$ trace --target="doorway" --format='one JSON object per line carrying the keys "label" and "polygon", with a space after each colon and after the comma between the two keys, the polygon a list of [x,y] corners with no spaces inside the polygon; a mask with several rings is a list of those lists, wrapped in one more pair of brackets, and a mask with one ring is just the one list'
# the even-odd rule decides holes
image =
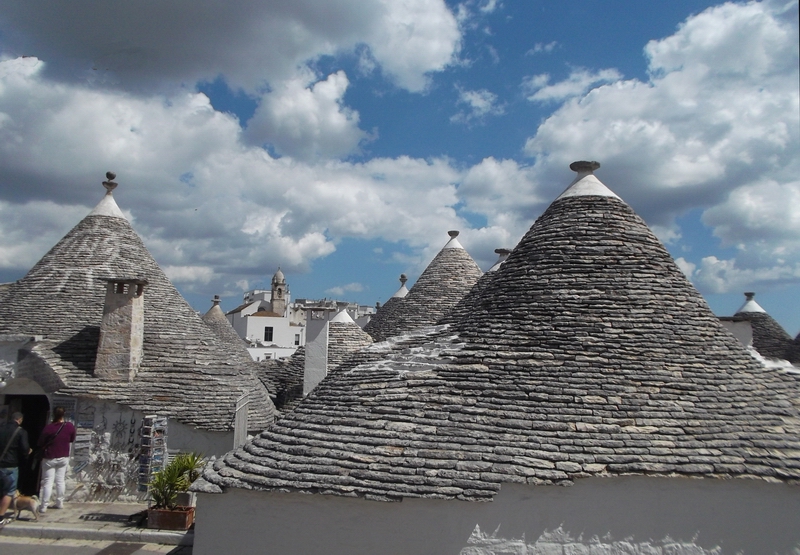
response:
{"label": "doorway", "polygon": [[[23,414],[22,428],[27,431],[31,449],[36,446],[40,435],[48,420],[50,409],[50,404],[46,395],[6,394],[5,402],[9,407],[9,414],[19,411]],[[31,469],[30,459],[20,463],[19,472],[18,489],[24,495],[37,495],[39,489],[41,464],[35,470]]]}

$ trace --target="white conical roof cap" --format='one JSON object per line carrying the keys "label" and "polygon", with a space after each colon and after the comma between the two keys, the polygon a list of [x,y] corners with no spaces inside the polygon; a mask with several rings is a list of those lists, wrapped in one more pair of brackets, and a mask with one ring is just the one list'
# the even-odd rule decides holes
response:
{"label": "white conical roof cap", "polygon": [[738,313],[742,312],[755,313],[767,313],[754,299],[755,293],[751,292],[745,292],[746,301],[742,306],[737,312]]}
{"label": "white conical roof cap", "polygon": [[463,249],[463,247],[457,239],[458,234],[459,236],[459,231],[453,230],[448,232],[448,233],[451,238],[448,242],[443,248],[444,249],[452,248],[455,249]]}
{"label": "white conical roof cap", "polygon": [[584,196],[599,196],[620,198],[614,193],[593,174],[593,171],[600,167],[599,162],[576,161],[571,164],[570,168],[578,174],[571,184],[567,188],[556,200],[569,197]]}
{"label": "white conical roof cap", "polygon": [[351,317],[345,307],[338,312],[330,321],[333,322],[347,323],[351,323],[355,324],[354,320]]}
{"label": "white conical roof cap", "polygon": [[407,278],[405,274],[401,274],[399,279],[401,283],[401,287],[395,292],[392,298],[403,298],[407,295],[409,291],[406,286]]}
{"label": "white conical roof cap", "polygon": [[125,217],[113,198],[112,191],[116,188],[118,184],[112,180],[117,176],[111,172],[106,172],[107,181],[102,182],[107,191],[105,195],[90,213],[89,216],[103,216],[116,217],[125,219]]}
{"label": "white conical roof cap", "polygon": [[495,253],[499,255],[498,259],[486,272],[493,272],[500,268],[503,263],[507,259],[511,252],[511,249],[500,248],[499,249],[495,249]]}

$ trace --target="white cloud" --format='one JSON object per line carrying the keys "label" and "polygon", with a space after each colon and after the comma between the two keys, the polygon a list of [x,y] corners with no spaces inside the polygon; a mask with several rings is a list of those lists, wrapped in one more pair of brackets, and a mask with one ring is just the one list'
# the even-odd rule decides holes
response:
{"label": "white cloud", "polygon": [[732,191],[726,200],[703,213],[703,222],[714,228],[714,234],[722,240],[725,246],[741,244],[746,241],[758,241],[781,238],[783,251],[767,253],[771,256],[789,253],[786,249],[800,253],[800,181],[795,180],[787,183],[779,183],[773,180],[767,180],[741,186]]}
{"label": "white cloud", "polygon": [[571,72],[566,80],[550,85],[550,76],[546,74],[541,74],[523,79],[523,89],[527,96],[528,100],[545,103],[561,101],[584,94],[594,86],[603,83],[612,83],[621,79],[622,75],[616,69],[603,69],[596,72],[591,72],[585,69],[579,69]]}
{"label": "white cloud", "polygon": [[675,261],[678,266],[687,278],[691,280],[697,267],[694,263],[688,261],[682,257],[678,257]]}
{"label": "white cloud", "polygon": [[[722,201],[729,192],[763,174],[782,183],[796,175],[799,127],[797,20],[783,20],[771,11],[771,3],[725,4],[693,17],[671,37],[649,44],[651,81],[625,80],[595,88],[584,96],[567,101],[544,122],[526,144],[526,153],[537,158],[537,167],[545,177],[576,159],[597,159],[603,163],[602,176],[652,224],[668,225],[674,215],[692,206],[709,206]],[[758,48],[764,55],[752,56],[751,65],[736,65],[739,48],[733,45],[740,35],[773,37]],[[706,30],[705,34],[688,33],[698,27],[698,20]]]}
{"label": "white cloud", "polygon": [[214,276],[214,271],[211,267],[201,266],[168,266],[161,267],[165,274],[173,283],[180,284],[191,282],[200,283],[204,284],[209,283]]}
{"label": "white cloud", "polygon": [[736,259],[721,260],[714,256],[703,257],[700,267],[694,273],[694,281],[705,290],[711,293],[725,293],[744,290],[755,287],[763,289],[790,283],[796,283],[800,277],[800,263],[786,264],[745,269],[737,267]]}
{"label": "white cloud", "polygon": [[[794,207],[800,204],[797,176],[800,171],[800,101],[798,97],[798,36],[797,3],[751,2],[744,4],[725,3],[689,18],[672,36],[647,44],[650,81],[624,80],[600,86],[578,97],[570,98],[547,119],[527,142],[524,150],[536,160],[533,171],[547,191],[558,192],[548,185],[574,159],[597,159],[604,165],[597,175],[641,214],[666,242],[680,243],[682,233],[675,226],[674,217],[693,207],[707,208],[703,220],[724,243],[737,249],[736,259],[705,258],[697,271],[698,285],[709,291],[736,290],[757,283],[775,284],[793,279],[800,259],[800,224]],[[562,98],[593,81],[589,78],[574,78],[552,86],[543,75],[528,80],[535,100]]]}
{"label": "white cloud", "polygon": [[552,41],[548,43],[536,43],[533,48],[528,50],[525,55],[527,56],[542,53],[549,53],[556,49],[560,44],[556,41]]}
{"label": "white cloud", "polygon": [[312,159],[320,157],[337,157],[349,154],[357,148],[359,143],[367,138],[367,134],[358,128],[359,113],[343,105],[343,96],[349,84],[346,74],[342,71],[329,75],[326,79],[314,82],[315,76],[305,69],[292,79],[283,81],[277,89],[263,96],[260,104],[247,127],[246,136],[255,144],[272,143],[278,152],[299,159]]}
{"label": "white cloud", "polygon": [[123,210],[128,210],[134,226],[161,265],[175,269],[175,278],[186,283],[186,291],[207,282],[219,290],[233,289],[236,282],[261,272],[266,261],[283,265],[287,271],[305,271],[313,260],[332,253],[339,237],[383,238],[391,242],[402,241],[419,250],[448,229],[469,227],[457,214],[457,186],[463,174],[444,159],[376,158],[360,164],[325,160],[303,162],[288,156],[276,159],[260,148],[246,144],[236,118],[213,111],[205,95],[183,93],[169,97],[141,98],[121,92],[98,91],[90,87],[55,83],[42,77],[41,62],[14,60],[0,63],[0,181],[0,234],[4,239],[0,269],[26,269],[99,201],[104,192],[100,184],[104,170],[116,171],[120,185],[114,195]]}
{"label": "white cloud", "polygon": [[[0,268],[29,268],[86,214],[86,208],[80,205],[58,204],[51,201],[29,201],[19,204],[0,200],[0,252]],[[31,233],[32,222],[35,222],[35,232]]]}
{"label": "white cloud", "polygon": [[475,90],[465,90],[457,86],[459,93],[457,104],[463,104],[467,106],[467,110],[458,112],[450,118],[450,122],[468,124],[477,121],[481,121],[488,116],[498,116],[505,113],[505,105],[498,103],[497,95],[485,89]]}
{"label": "white cloud", "polygon": [[341,286],[337,286],[327,289],[325,292],[334,296],[339,297],[343,297],[346,293],[355,292],[360,292],[364,290],[364,286],[362,284],[355,282]]}
{"label": "white cloud", "polygon": [[485,14],[492,13],[503,5],[497,0],[486,0],[479,5],[479,11]]}
{"label": "white cloud", "polygon": [[9,55],[29,54],[53,62],[52,73],[63,79],[85,81],[143,91],[164,90],[160,87],[217,79],[221,74],[234,90],[240,87],[252,93],[292,77],[297,67],[320,56],[351,52],[365,44],[378,65],[400,86],[415,91],[425,89],[429,72],[440,71],[456,59],[460,46],[460,32],[455,18],[443,0],[332,0],[321,4],[314,0],[239,2],[201,2],[181,0],[148,4],[147,10],[133,3],[117,2],[98,5],[88,0],[58,3],[35,1],[5,5],[0,18],[0,27]]}

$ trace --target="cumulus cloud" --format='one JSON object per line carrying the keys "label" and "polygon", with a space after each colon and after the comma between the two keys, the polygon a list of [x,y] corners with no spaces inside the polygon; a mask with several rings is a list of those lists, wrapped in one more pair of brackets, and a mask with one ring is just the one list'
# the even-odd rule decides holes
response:
{"label": "cumulus cloud", "polygon": [[800,277],[800,262],[776,265],[769,267],[764,266],[755,268],[738,268],[736,259],[723,260],[713,256],[703,258],[700,266],[694,274],[695,281],[706,290],[712,293],[725,293],[743,290],[754,286],[767,287],[767,288],[796,282]]}
{"label": "cumulus cloud", "polygon": [[556,49],[560,44],[556,41],[552,41],[548,43],[536,43],[533,48],[528,50],[525,55],[528,56],[541,53],[549,53]]}
{"label": "cumulus cloud", "polygon": [[416,92],[425,88],[429,73],[441,70],[457,58],[461,37],[456,19],[442,0],[332,0],[321,4],[315,0],[222,2],[214,0],[131,3],[117,2],[98,4],[90,0],[64,2],[32,1],[5,5],[0,16],[0,28],[9,55],[34,55],[52,62],[49,74],[61,80],[87,82],[130,90],[149,91],[216,79],[221,74],[233,89],[243,88],[250,93],[292,77],[297,67],[321,56],[350,52],[365,45],[387,76],[400,86]]}
{"label": "cumulus cloud", "polygon": [[450,122],[468,124],[482,121],[488,116],[498,116],[505,113],[505,106],[498,102],[497,95],[485,89],[475,90],[466,90],[457,86],[459,94],[456,104],[462,104],[466,106],[466,110],[462,110],[450,118]]}
{"label": "cumulus cloud", "polygon": [[[645,51],[649,61],[649,81],[621,80],[605,84],[564,102],[526,142],[525,151],[536,160],[534,169],[544,189],[557,193],[547,185],[571,160],[596,158],[604,164],[598,175],[653,226],[669,232],[664,238],[680,243],[680,231],[675,229],[674,217],[694,207],[707,208],[702,221],[713,228],[714,235],[738,250],[735,260],[704,259],[694,274],[698,284],[708,292],[735,289],[750,283],[779,283],[793,278],[799,260],[797,216],[790,209],[798,204],[797,176],[800,169],[800,109],[798,99],[798,38],[797,3],[753,2],[742,4],[726,3],[689,18],[672,36],[648,43]],[[548,90],[541,79],[536,92]]]}
{"label": "cumulus cloud", "polygon": [[32,59],[0,61],[0,180],[5,184],[0,191],[0,231],[6,244],[0,256],[1,268],[25,270],[102,198],[103,169],[116,171],[119,184],[115,197],[159,263],[174,269],[174,277],[190,290],[206,282],[226,291],[244,276],[260,272],[266,260],[283,264],[287,271],[306,271],[311,261],[334,252],[339,237],[382,238],[421,249],[443,230],[467,226],[456,210],[461,172],[444,159],[376,158],[362,163],[322,160],[303,162],[288,156],[274,159],[262,148],[245,143],[236,118],[215,111],[202,93],[181,93],[173,96],[144,98],[119,91],[99,91],[90,87],[53,82],[43,77],[43,63]]}
{"label": "cumulus cloud", "polygon": [[346,293],[355,292],[360,292],[364,290],[364,286],[360,283],[355,282],[340,286],[336,286],[328,289],[325,292],[334,296],[339,297],[343,297]]}
{"label": "cumulus cloud", "polygon": [[315,77],[308,69],[293,78],[282,82],[278,88],[263,96],[261,102],[247,127],[246,136],[256,144],[271,143],[279,153],[306,160],[322,157],[333,158],[349,154],[355,150],[360,142],[367,138],[367,134],[359,128],[359,113],[343,105],[343,97],[349,83],[346,73],[340,70],[324,79],[314,82]]}
{"label": "cumulus cloud", "polygon": [[[330,53],[350,52],[363,62],[362,71],[379,71],[408,90],[424,91],[431,75],[453,63],[460,49],[460,25],[443,2],[416,0],[397,2],[337,0],[323,6],[303,0],[289,3],[153,3],[150,17],[128,5],[18,3],[3,10],[0,30],[13,51],[39,57],[6,59],[0,63],[0,269],[27,269],[101,198],[103,171],[116,170],[120,186],[114,194],[157,260],[190,288],[237,291],[267,264],[281,263],[287,272],[306,270],[314,259],[333,253],[340,238],[379,239],[408,246],[414,260],[430,260],[447,240],[443,230],[461,229],[460,241],[485,269],[495,261],[494,248],[513,247],[538,214],[566,186],[565,167],[576,159],[599,159],[604,165],[597,175],[637,210],[665,241],[679,246],[683,236],[673,219],[690,208],[704,207],[704,221],[720,241],[736,250],[735,258],[678,259],[683,270],[709,291],[740,290],[755,282],[776,284],[798,279],[800,224],[791,209],[798,205],[800,111],[798,100],[797,3],[727,3],[689,18],[672,36],[647,44],[649,79],[624,79],[612,70],[577,70],[560,83],[543,74],[526,80],[531,103],[558,107],[525,143],[528,163],[490,157],[466,167],[445,158],[384,157],[355,162],[335,159],[355,151],[369,136],[359,128],[359,114],[343,103],[350,79],[341,71],[311,74],[306,62]],[[259,107],[245,132],[234,117],[215,111],[206,96],[194,92],[194,82],[219,77],[258,96]],[[463,118],[477,121],[505,109],[488,89],[462,91]],[[476,13],[498,4],[472,2],[468,8]],[[270,143],[282,157],[272,157],[262,144]]]}
{"label": "cumulus cloud", "polygon": [[596,72],[591,72],[585,69],[579,69],[571,72],[568,78],[557,83],[550,84],[550,74],[540,74],[523,79],[523,90],[527,95],[528,100],[536,102],[558,102],[581,95],[596,85],[603,83],[610,83],[620,80],[623,76],[615,69],[603,69]]}
{"label": "cumulus cloud", "polygon": [[678,266],[687,278],[691,280],[698,265],[688,261],[682,257],[678,257],[675,261]]}
{"label": "cumulus cloud", "polygon": [[578,98],[572,98],[551,115],[524,146],[544,175],[577,159],[595,158],[604,164],[603,177],[652,224],[670,225],[673,217],[693,206],[711,206],[723,200],[731,191],[765,175],[782,184],[797,175],[799,141],[797,20],[775,11],[775,4],[766,3],[724,4],[690,18],[673,36],[647,44],[651,78],[647,83],[634,79],[599,86]]}
{"label": "cumulus cloud", "polygon": [[173,266],[167,265],[162,268],[167,277],[174,283],[181,284],[193,282],[205,284],[210,282],[214,274],[213,268],[205,266]]}

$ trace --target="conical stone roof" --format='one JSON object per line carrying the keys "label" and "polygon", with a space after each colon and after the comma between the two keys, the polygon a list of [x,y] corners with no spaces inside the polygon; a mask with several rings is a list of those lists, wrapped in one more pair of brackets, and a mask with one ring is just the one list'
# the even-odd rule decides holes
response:
{"label": "conical stone roof", "polygon": [[467,295],[458,301],[451,311],[438,322],[442,324],[447,324],[467,319],[476,308],[475,303],[479,302],[483,295],[484,289],[491,287],[491,283],[495,276],[497,271],[502,265],[511,253],[511,249],[499,248],[494,251],[499,255],[498,259],[479,279]]}
{"label": "conical stone roof", "polygon": [[240,346],[242,351],[247,354],[245,343],[239,336],[233,328],[221,308],[219,297],[215,296],[212,306],[202,317],[202,319],[222,341],[235,345]]}
{"label": "conical stone roof", "polygon": [[328,324],[328,341],[327,368],[329,373],[341,364],[349,354],[359,350],[373,343],[373,338],[356,324],[348,314],[346,310],[341,310]]}
{"label": "conical stone roof", "polygon": [[[117,206],[109,191],[97,207],[52,248],[23,278],[9,288],[0,307],[0,333],[40,335],[44,338],[34,346],[31,356],[41,358],[54,373],[45,377],[24,375],[25,364],[19,365],[19,376],[49,381],[51,389],[66,395],[87,396],[121,403],[137,410],[167,415],[194,427],[214,431],[231,430],[236,399],[246,392],[250,395],[250,429],[264,429],[274,418],[275,410],[264,387],[255,376],[252,361],[239,345],[220,340],[175,289]],[[97,378],[93,375],[106,287],[104,278],[133,278],[147,280],[144,296],[144,341],[142,362],[134,379],[130,383]]]}
{"label": "conical stone roof", "polygon": [[396,320],[400,304],[405,297],[409,292],[406,286],[407,276],[401,273],[400,278],[401,286],[395,294],[379,308],[364,327],[364,331],[370,334],[373,338],[378,337],[383,338],[387,337],[386,333],[391,333],[393,326],[393,322]]}
{"label": "conical stone roof", "polygon": [[751,325],[753,340],[753,347],[762,357],[777,359],[789,359],[793,341],[791,337],[774,318],[769,315],[754,299],[756,293],[748,292],[744,294],[746,298],[744,305],[735,313],[734,317],[748,320]]}
{"label": "conical stone roof", "polygon": [[376,325],[367,330],[376,341],[382,341],[392,336],[434,324],[442,318],[470,291],[482,274],[479,267],[457,240],[458,231],[450,231],[450,240],[429,264],[405,297],[392,307],[392,313],[380,321],[381,329]]}
{"label": "conical stone roof", "polygon": [[[554,484],[585,477],[634,474],[720,478],[742,477],[792,481],[800,478],[800,427],[797,376],[762,367],[722,325],[642,220],[592,174],[593,165],[578,164],[578,179],[534,224],[474,303],[479,309],[460,322],[430,330],[415,347],[388,351],[381,359],[331,374],[291,413],[242,448],[228,454],[206,472],[203,486],[312,492],[383,499],[422,497],[486,500],[495,495],[503,483]],[[387,349],[387,343],[378,343],[364,351]]]}
{"label": "conical stone roof", "polygon": [[795,338],[790,346],[788,350],[787,360],[792,363],[796,365],[800,364],[800,332]]}

